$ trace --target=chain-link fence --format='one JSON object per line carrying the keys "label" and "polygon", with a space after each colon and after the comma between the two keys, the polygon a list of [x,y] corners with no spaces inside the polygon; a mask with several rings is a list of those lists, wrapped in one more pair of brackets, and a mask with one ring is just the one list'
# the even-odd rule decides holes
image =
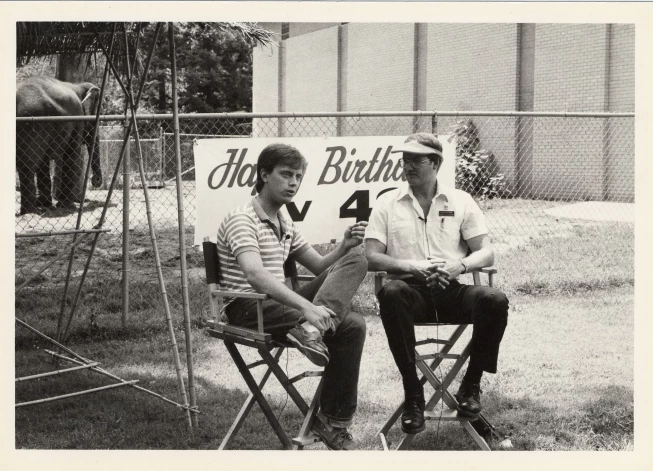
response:
{"label": "chain-link fence", "polygon": [[[189,285],[202,290],[203,266],[201,254],[191,247],[195,220],[195,186],[193,166],[193,142],[196,138],[406,135],[418,131],[436,132],[444,138],[457,138],[456,185],[475,195],[486,215],[504,290],[535,292],[542,288],[542,274],[550,271],[549,284],[560,289],[595,284],[613,284],[633,279],[634,221],[634,114],[493,113],[485,112],[439,113],[345,113],[180,115],[182,177]],[[158,296],[157,276],[148,227],[143,185],[147,186],[168,293],[173,309],[181,309],[178,217],[174,142],[171,116],[139,116],[138,124],[146,181],[139,180],[137,147],[133,135],[126,148],[127,171],[116,167],[123,143],[124,117],[102,117],[97,146],[99,153],[88,172],[96,186],[89,183],[82,215],[78,223],[77,206],[86,165],[70,165],[68,161],[89,162],[83,127],[90,119],[62,120],[18,119],[17,148],[17,161],[16,213],[25,212],[15,217],[16,285],[28,290],[46,290],[55,300],[60,298],[68,270],[70,234],[56,235],[41,234],[94,228],[104,215],[103,228],[111,230],[101,235],[90,266],[87,283],[118,284],[126,271],[130,277],[130,310],[144,308]],[[71,274],[73,284],[81,276],[91,245],[91,236],[76,248]],[[130,266],[123,266],[123,227],[128,221]],[[102,303],[110,313],[122,311],[120,295],[107,297]],[[109,185],[115,172],[118,184],[109,198]],[[587,279],[593,263],[598,265],[593,281]],[[53,302],[53,313],[60,307]]]}

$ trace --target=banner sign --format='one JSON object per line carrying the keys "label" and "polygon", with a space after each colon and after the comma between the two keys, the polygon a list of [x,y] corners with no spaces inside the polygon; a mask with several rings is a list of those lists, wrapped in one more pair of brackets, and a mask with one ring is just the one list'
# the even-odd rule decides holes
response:
{"label": "banner sign", "polygon": [[[220,224],[230,210],[244,205],[255,196],[256,163],[261,150],[271,143],[279,142],[295,146],[309,162],[300,188],[293,201],[282,210],[295,221],[306,239],[310,244],[325,243],[342,239],[346,227],[356,222],[368,219],[375,200],[386,191],[406,184],[400,164],[401,153],[391,153],[393,147],[404,142],[406,136],[371,136],[365,137],[269,138],[200,139],[195,141],[194,150],[196,185],[196,208],[195,245],[200,245],[206,236],[215,242]],[[449,136],[439,136],[443,149],[444,161],[438,175],[439,182],[448,186],[454,186],[455,140],[448,142]]]}

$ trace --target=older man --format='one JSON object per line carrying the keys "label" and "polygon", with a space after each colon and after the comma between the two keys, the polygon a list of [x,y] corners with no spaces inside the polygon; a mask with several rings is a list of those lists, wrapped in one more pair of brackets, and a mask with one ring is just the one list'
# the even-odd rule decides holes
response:
{"label": "older man", "polygon": [[402,153],[401,163],[407,182],[407,186],[382,194],[373,208],[365,237],[365,252],[370,270],[387,271],[391,279],[377,294],[380,306],[380,313],[390,348],[402,378],[405,396],[401,422],[404,433],[418,433],[424,429],[424,393],[416,372],[414,323],[418,322],[473,323],[470,362],[457,394],[460,415],[475,417],[481,413],[480,384],[483,372],[495,373],[500,343],[507,324],[508,300],[502,292],[490,287],[460,284],[457,280],[458,275],[494,264],[494,255],[483,214],[471,195],[461,190],[446,187],[438,182],[437,176],[443,160],[442,145],[431,133],[417,133],[408,137],[403,145],[392,150]]}

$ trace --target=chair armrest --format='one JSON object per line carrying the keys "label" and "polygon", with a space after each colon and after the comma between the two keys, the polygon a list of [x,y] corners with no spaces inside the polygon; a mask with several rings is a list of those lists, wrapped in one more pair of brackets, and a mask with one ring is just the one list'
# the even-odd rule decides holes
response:
{"label": "chair armrest", "polygon": [[387,276],[387,272],[383,271],[376,271],[378,272],[374,272],[374,291],[375,295],[379,292],[383,285]]}
{"label": "chair armrest", "polygon": [[258,299],[263,300],[268,299],[268,296],[264,294],[254,293],[235,291],[231,291],[215,289],[211,289],[211,294],[215,296],[252,299]]}
{"label": "chair armrest", "polygon": [[477,270],[483,273],[490,274],[495,274],[497,273],[497,269],[494,267],[485,267]]}
{"label": "chair armrest", "polygon": [[314,275],[297,275],[296,278],[299,281],[311,281],[316,278]]}

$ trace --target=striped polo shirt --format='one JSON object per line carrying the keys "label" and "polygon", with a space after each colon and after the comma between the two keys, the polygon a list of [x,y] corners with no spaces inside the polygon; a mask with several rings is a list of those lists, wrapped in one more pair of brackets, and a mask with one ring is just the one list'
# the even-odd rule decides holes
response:
{"label": "striped polo shirt", "polygon": [[[290,254],[301,254],[310,247],[303,237],[294,223],[283,211],[278,211],[280,227],[264,211],[255,196],[247,205],[230,211],[219,227],[217,238],[217,247],[220,265],[219,282],[222,289],[246,292],[255,292],[248,282],[236,258],[241,253],[251,251],[259,253],[264,267],[281,282],[285,282],[283,265]],[[225,298],[225,308],[234,298]]]}

